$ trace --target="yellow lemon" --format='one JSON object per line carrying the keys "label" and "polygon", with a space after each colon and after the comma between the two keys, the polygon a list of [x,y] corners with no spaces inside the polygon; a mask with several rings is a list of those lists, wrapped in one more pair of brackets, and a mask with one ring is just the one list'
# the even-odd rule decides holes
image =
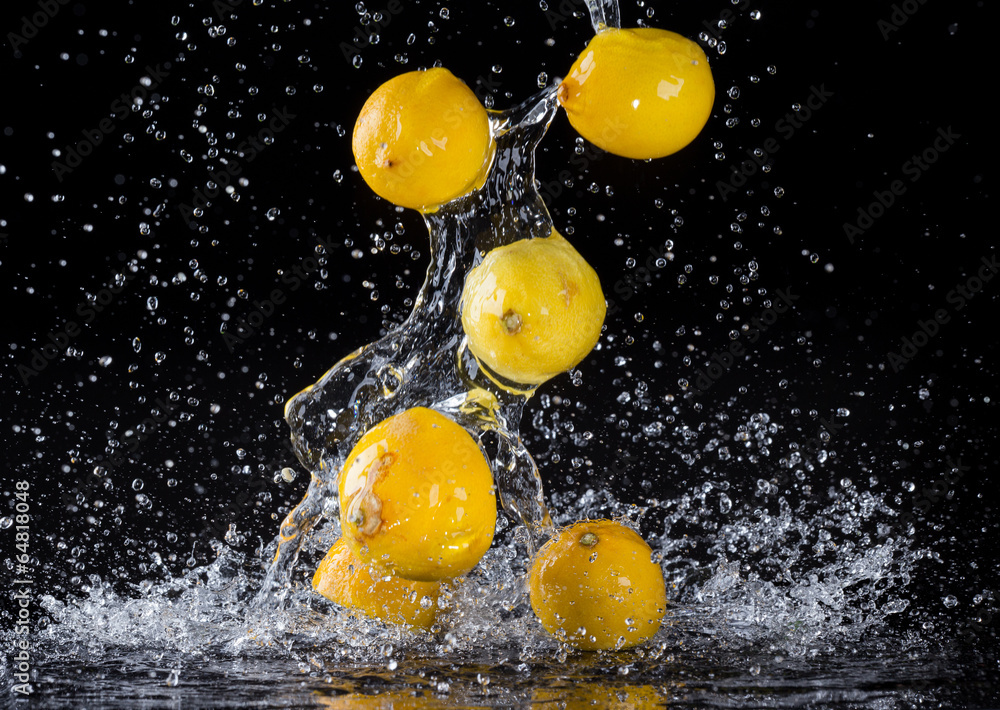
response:
{"label": "yellow lemon", "polygon": [[540,549],[532,563],[529,575],[530,602],[543,627],[559,639],[586,650],[628,648],[651,638],[659,628],[666,608],[666,590],[661,568],[651,558],[652,550],[636,532],[618,523],[603,520],[581,522],[564,529]]}
{"label": "yellow lemon", "polygon": [[490,465],[475,439],[464,428],[446,416],[428,408],[415,407],[388,418],[365,433],[347,457],[339,482],[340,518],[345,542],[360,559],[412,581],[435,581],[460,576],[472,569],[491,545],[496,523],[496,495]]}
{"label": "yellow lemon", "polygon": [[365,182],[380,196],[397,205],[427,211],[473,190],[485,175],[493,153],[493,144],[487,112],[469,87],[443,67],[426,70],[404,73],[384,83],[366,101],[356,122],[352,143],[356,163]]}
{"label": "yellow lemon", "polygon": [[317,568],[312,583],[315,590],[332,601],[346,608],[357,610],[367,615],[394,624],[407,624],[426,630],[434,624],[436,605],[440,590],[440,583],[409,581],[372,567],[355,557],[342,537],[330,549]]}
{"label": "yellow lemon", "polygon": [[553,229],[550,237],[521,240],[492,250],[467,276],[461,301],[461,319],[471,352],[493,372],[515,383],[534,386],[579,364],[598,342],[607,307],[597,274],[568,241]]}
{"label": "yellow lemon", "polygon": [[676,33],[654,28],[617,29],[609,28],[597,33],[573,65],[569,75],[560,85],[559,98],[572,126],[585,138],[599,147],[620,156],[638,159],[658,158],[677,152],[694,140],[709,119],[715,96],[715,86],[706,55],[696,43]]}

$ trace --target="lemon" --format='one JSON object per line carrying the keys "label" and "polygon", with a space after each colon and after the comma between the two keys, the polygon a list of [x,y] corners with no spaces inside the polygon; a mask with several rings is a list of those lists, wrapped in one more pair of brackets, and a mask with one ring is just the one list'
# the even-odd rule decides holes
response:
{"label": "lemon", "polygon": [[569,76],[560,85],[559,98],[572,126],[586,139],[605,150],[620,156],[638,159],[658,158],[677,152],[694,140],[709,119],[715,96],[714,80],[705,53],[696,43],[676,33],[656,28],[617,29],[608,28],[596,34],[572,66]]}
{"label": "lemon", "polygon": [[394,624],[405,624],[427,630],[434,624],[436,604],[440,591],[440,583],[408,581],[372,567],[356,558],[342,537],[330,549],[317,568],[312,583],[317,592],[343,607],[357,610],[367,615]]}
{"label": "lemon", "polygon": [[496,523],[496,495],[490,465],[475,439],[464,428],[446,416],[431,409],[415,407],[388,418],[365,433],[350,452],[339,479],[340,518],[345,542],[360,559],[408,580],[435,581],[461,576],[473,568],[491,545]]}
{"label": "lemon", "polygon": [[597,274],[565,238],[554,229],[549,237],[521,240],[492,250],[467,276],[461,300],[461,318],[470,351],[493,372],[515,383],[537,385],[579,364],[598,342],[607,307]]}
{"label": "lemon", "polygon": [[604,520],[580,522],[564,529],[539,550],[529,571],[529,591],[531,605],[544,628],[559,639],[586,650],[619,649],[636,645],[652,637],[660,627],[666,606],[665,582],[660,567],[651,560],[652,550],[636,532],[616,522]]}
{"label": "lemon", "polygon": [[469,87],[443,67],[400,74],[381,85],[366,101],[355,124],[352,146],[358,168],[365,182],[380,196],[399,206],[428,211],[471,191],[485,175],[493,152],[493,144],[487,112]]}

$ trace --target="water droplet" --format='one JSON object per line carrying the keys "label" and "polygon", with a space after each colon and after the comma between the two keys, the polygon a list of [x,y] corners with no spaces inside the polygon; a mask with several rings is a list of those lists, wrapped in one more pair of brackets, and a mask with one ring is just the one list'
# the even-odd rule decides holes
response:
{"label": "water droplet", "polygon": [[719,504],[720,512],[725,513],[729,513],[731,510],[733,505],[731,499],[724,493],[720,493]]}
{"label": "water droplet", "polygon": [[909,600],[905,599],[893,599],[884,605],[883,608],[884,613],[888,615],[901,613],[903,611],[909,606]]}

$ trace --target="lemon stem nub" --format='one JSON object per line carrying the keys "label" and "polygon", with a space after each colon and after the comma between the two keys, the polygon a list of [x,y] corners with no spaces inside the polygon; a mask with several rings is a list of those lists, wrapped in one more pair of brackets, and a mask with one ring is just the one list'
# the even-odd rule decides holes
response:
{"label": "lemon stem nub", "polygon": [[504,326],[508,334],[514,335],[520,332],[522,324],[522,317],[517,313],[509,310],[502,316],[503,320]]}
{"label": "lemon stem nub", "polygon": [[557,100],[561,106],[568,99],[569,93],[568,88],[565,83],[560,83],[560,84],[557,90]]}
{"label": "lemon stem nub", "polygon": [[374,493],[367,491],[352,502],[349,514],[348,521],[357,528],[359,534],[363,536],[371,536],[378,532],[381,525],[381,514],[382,506],[381,501]]}
{"label": "lemon stem nub", "polygon": [[592,547],[597,544],[598,540],[598,536],[591,532],[587,532],[581,536],[579,541],[582,546],[587,547]]}
{"label": "lemon stem nub", "polygon": [[349,518],[349,522],[356,527],[361,528],[364,524],[364,513],[359,509],[353,510]]}

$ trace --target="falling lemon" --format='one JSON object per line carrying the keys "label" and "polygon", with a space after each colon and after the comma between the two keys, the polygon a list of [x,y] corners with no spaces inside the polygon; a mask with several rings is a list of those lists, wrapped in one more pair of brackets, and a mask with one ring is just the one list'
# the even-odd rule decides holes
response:
{"label": "falling lemon", "polygon": [[340,514],[343,536],[348,546],[362,560],[411,581],[437,581],[460,576],[471,570],[491,546],[496,524],[496,495],[490,465],[475,439],[464,428],[446,416],[429,408],[415,407],[388,418],[366,432],[348,455],[339,480]]}
{"label": "falling lemon", "polygon": [[365,102],[355,125],[352,143],[356,163],[365,182],[380,196],[397,205],[424,211],[429,211],[474,189],[484,177],[493,153],[493,144],[487,112],[470,88],[444,67],[400,74],[381,85]]}
{"label": "falling lemon", "polygon": [[597,274],[570,243],[554,229],[549,237],[525,239],[494,249],[468,274],[461,300],[461,319],[471,352],[492,371],[511,382],[526,385],[537,385],[579,364],[598,342],[606,311],[605,300]]}
{"label": "falling lemon", "polygon": [[695,139],[708,120],[714,103],[715,89],[713,78],[705,53],[696,43],[676,33],[656,28],[617,29],[609,28],[597,33],[573,65],[569,75],[559,87],[559,99],[572,125],[582,136],[602,149],[623,157],[642,159],[660,158],[679,151]]}
{"label": "falling lemon", "polygon": [[650,548],[636,532],[616,522],[602,520],[580,522],[564,529],[540,549],[533,561],[529,575],[529,591],[531,605],[544,628],[559,639],[584,650],[621,649],[636,645],[652,637],[660,627],[666,606],[665,582],[659,565],[652,561]]}
{"label": "falling lemon", "polygon": [[440,592],[440,582],[419,582],[405,580],[363,562],[352,553],[342,537],[330,549],[317,568],[312,583],[317,592],[343,607],[357,610],[367,615],[394,624],[406,624],[426,630],[434,624],[436,605]]}

